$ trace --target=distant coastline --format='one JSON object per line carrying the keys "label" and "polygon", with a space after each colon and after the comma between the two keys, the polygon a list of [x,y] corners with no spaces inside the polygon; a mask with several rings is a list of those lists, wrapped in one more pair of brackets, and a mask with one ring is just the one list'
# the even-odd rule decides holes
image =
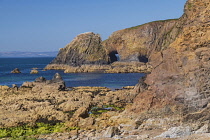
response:
{"label": "distant coastline", "polygon": [[45,52],[28,52],[16,51],[13,51],[9,52],[0,52],[0,58],[14,58],[18,57],[16,58],[32,57],[56,57],[56,56],[58,52],[59,51]]}

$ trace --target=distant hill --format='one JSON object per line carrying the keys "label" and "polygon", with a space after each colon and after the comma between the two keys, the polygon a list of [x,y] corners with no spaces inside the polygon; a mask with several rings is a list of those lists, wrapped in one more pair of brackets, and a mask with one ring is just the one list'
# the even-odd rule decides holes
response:
{"label": "distant hill", "polygon": [[9,52],[0,52],[0,56],[1,58],[4,57],[56,57],[57,53],[58,53],[57,51],[47,52],[22,52],[16,51],[13,51]]}

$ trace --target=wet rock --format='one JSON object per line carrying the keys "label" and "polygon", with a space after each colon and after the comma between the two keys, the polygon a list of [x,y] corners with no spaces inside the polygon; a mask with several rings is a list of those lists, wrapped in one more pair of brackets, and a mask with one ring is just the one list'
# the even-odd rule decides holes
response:
{"label": "wet rock", "polygon": [[32,70],[31,70],[30,74],[38,74],[38,71],[34,69]]}
{"label": "wet rock", "polygon": [[19,69],[17,68],[16,68],[9,73],[21,73]]}
{"label": "wet rock", "polygon": [[36,78],[34,82],[41,83],[47,82],[45,81],[47,80],[43,77],[40,77]]}

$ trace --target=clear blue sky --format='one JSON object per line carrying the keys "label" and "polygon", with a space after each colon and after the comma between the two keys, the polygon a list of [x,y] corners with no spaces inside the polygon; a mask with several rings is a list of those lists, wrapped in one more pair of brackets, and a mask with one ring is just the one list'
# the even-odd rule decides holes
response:
{"label": "clear blue sky", "polygon": [[183,13],[183,8],[186,0],[0,0],[0,52],[11,51],[33,51],[37,52],[46,51],[56,51],[60,48],[62,48],[74,38],[78,34],[91,31],[100,34],[103,40],[107,39],[110,34],[114,31],[138,25],[152,21],[175,18],[179,18]]}

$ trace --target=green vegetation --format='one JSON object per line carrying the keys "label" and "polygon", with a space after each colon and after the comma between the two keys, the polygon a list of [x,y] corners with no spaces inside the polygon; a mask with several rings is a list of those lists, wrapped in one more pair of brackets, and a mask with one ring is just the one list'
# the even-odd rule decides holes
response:
{"label": "green vegetation", "polygon": [[109,108],[110,107],[117,111],[121,111],[125,109],[124,107],[118,107],[114,105],[103,105],[104,108]]}
{"label": "green vegetation", "polygon": [[47,124],[43,123],[36,123],[36,125],[34,126],[25,125],[21,126],[14,127],[8,128],[0,128],[0,138],[10,137],[12,139],[20,139],[20,140],[24,139],[31,140],[35,138],[31,138],[28,136],[31,136],[39,134],[45,134],[59,132],[69,131],[73,130],[77,130],[80,128],[74,127],[66,127],[64,123],[57,123],[54,125]]}
{"label": "green vegetation", "polygon": [[190,10],[192,6],[192,4],[190,3],[188,3],[188,10]]}
{"label": "green vegetation", "polygon": [[114,105],[104,105],[100,108],[101,107],[92,107],[90,111],[90,116],[95,117],[93,118],[99,117],[102,113],[110,111],[121,111],[125,109],[126,108],[120,107],[118,107]]}

